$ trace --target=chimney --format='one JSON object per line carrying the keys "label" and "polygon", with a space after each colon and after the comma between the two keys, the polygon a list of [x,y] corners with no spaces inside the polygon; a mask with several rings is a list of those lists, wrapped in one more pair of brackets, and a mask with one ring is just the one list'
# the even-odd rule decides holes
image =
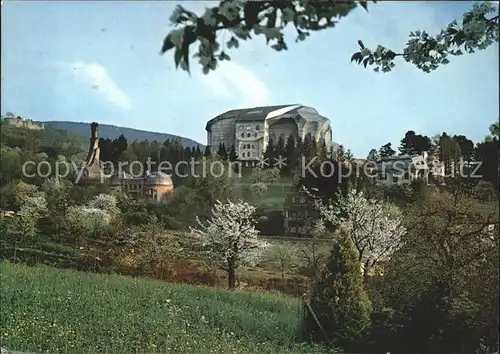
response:
{"label": "chimney", "polygon": [[96,139],[98,137],[97,132],[98,124],[97,122],[93,122],[92,124],[91,122],[91,142],[93,141],[92,139]]}
{"label": "chimney", "polygon": [[92,123],[91,124],[91,135],[90,140],[89,151],[87,156],[86,161],[87,166],[91,165],[95,160],[99,161],[99,157],[100,153],[99,148],[99,140],[97,136],[97,131],[98,123],[94,122]]}

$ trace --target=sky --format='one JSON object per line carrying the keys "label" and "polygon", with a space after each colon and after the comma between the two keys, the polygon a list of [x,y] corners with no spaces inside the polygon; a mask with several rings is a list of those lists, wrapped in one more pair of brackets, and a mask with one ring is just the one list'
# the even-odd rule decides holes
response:
{"label": "sky", "polygon": [[190,1],[131,1],[125,2],[103,1],[24,1],[4,0],[1,13],[1,113],[9,112],[39,121],[53,120],[101,123],[179,135],[206,143],[205,125],[208,120],[228,110],[263,105],[301,104],[313,107],[322,115],[330,118],[334,141],[350,148],[356,157],[366,157],[369,151],[391,141],[395,147],[408,130],[431,136],[442,133],[463,134],[475,141],[481,141],[488,133],[488,126],[499,119],[499,65],[498,44],[478,53],[452,58],[450,64],[428,74],[403,61],[398,61],[392,72],[383,74],[350,63],[350,57],[358,48],[357,41],[361,39],[369,48],[381,44],[396,50],[403,47],[411,31],[422,29],[434,34],[470,8],[471,2],[381,2],[369,5],[369,11],[359,8],[340,21],[335,28],[312,34],[305,42],[295,43],[294,31],[288,31],[289,51],[277,52],[266,45],[263,37],[241,43],[239,49],[227,52],[233,60],[221,64],[216,72],[204,75],[196,61],[192,59],[191,75],[175,68],[172,52],[159,55],[163,38],[172,29],[168,19],[177,3],[199,14],[214,2]]}

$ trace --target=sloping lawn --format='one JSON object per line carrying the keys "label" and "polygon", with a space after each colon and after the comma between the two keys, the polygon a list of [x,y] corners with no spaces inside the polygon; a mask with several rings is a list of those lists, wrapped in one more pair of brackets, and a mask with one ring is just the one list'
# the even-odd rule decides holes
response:
{"label": "sloping lawn", "polygon": [[232,292],[217,289],[176,284],[169,284],[148,280],[56,269],[45,266],[32,267],[4,262],[0,266],[1,273],[0,286],[1,347],[19,351],[58,353],[307,353],[333,352],[326,349],[295,343],[300,324],[299,305],[297,301],[287,297],[267,294],[256,294],[239,291]]}

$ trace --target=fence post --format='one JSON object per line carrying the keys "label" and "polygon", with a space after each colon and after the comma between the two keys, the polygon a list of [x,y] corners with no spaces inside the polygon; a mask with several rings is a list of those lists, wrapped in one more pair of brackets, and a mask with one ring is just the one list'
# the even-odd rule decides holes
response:
{"label": "fence post", "polygon": [[305,295],[304,295],[302,299],[303,299],[303,303],[305,306],[305,308],[313,318],[321,331],[327,343],[331,343],[330,339],[329,339],[327,334],[316,315]]}

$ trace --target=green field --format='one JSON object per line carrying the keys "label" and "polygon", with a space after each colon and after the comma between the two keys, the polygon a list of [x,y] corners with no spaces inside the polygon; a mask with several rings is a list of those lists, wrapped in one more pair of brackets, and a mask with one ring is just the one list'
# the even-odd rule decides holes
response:
{"label": "green field", "polygon": [[318,353],[320,349],[296,343],[300,324],[300,310],[298,301],[288,297],[268,294],[256,294],[239,291],[230,291],[176,284],[169,284],[118,276],[102,275],[50,268],[46,266],[30,267],[5,262],[1,263],[1,346],[12,350],[57,353],[238,353]]}

